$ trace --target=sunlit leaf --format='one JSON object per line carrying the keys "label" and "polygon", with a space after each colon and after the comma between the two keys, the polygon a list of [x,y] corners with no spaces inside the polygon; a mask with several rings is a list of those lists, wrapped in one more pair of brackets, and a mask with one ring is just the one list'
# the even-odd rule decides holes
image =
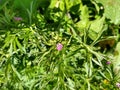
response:
{"label": "sunlit leaf", "polygon": [[89,21],[89,11],[87,6],[82,6],[81,9],[81,13],[80,17],[81,19],[78,23],[77,21],[77,25],[76,23],[77,27],[79,27],[79,28],[81,31],[82,34],[84,31],[84,29],[88,28],[89,24],[90,24]]}
{"label": "sunlit leaf", "polygon": [[120,0],[95,0],[98,2],[102,4],[103,4],[105,12],[106,13],[104,13],[107,18],[111,20],[111,22],[116,24],[120,24]]}
{"label": "sunlit leaf", "polygon": [[120,42],[118,42],[116,48],[115,54],[113,62],[115,72],[118,73],[120,72]]}
{"label": "sunlit leaf", "polygon": [[100,33],[101,32],[105,29],[103,28],[104,26],[105,17],[101,17],[103,18],[98,18],[96,19],[97,20],[91,21],[89,33],[89,37],[93,40],[95,40],[98,36]]}
{"label": "sunlit leaf", "polygon": [[23,52],[24,51],[25,53],[25,49],[24,48],[18,40],[17,36],[15,39],[16,43],[16,44],[21,51]]}

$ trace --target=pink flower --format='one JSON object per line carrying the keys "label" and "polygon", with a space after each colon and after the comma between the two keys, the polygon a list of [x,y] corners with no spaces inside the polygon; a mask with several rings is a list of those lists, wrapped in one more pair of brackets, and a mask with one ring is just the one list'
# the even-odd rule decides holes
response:
{"label": "pink flower", "polygon": [[108,64],[108,65],[112,63],[109,61],[107,61],[106,64]]}
{"label": "pink flower", "polygon": [[116,85],[119,89],[120,87],[120,83],[116,83]]}
{"label": "pink flower", "polygon": [[62,50],[63,46],[61,43],[58,43],[57,46],[56,46],[58,51]]}
{"label": "pink flower", "polygon": [[14,17],[14,20],[19,21],[23,20],[22,19],[21,17]]}

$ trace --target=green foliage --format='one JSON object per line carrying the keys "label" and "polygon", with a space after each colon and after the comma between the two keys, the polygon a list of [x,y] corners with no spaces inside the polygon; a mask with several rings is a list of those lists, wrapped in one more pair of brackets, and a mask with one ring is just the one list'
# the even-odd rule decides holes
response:
{"label": "green foliage", "polygon": [[[23,0],[25,1],[17,0],[0,0],[0,62],[0,90],[116,90],[120,88],[120,87],[116,86],[116,83],[119,83],[120,77],[119,70],[119,57],[120,59],[119,50],[120,46],[119,39],[119,12],[116,12],[116,10],[119,6],[119,0],[112,1],[104,0],[93,0],[89,1],[83,0]],[[111,4],[110,8],[107,7]]]}
{"label": "green foliage", "polygon": [[120,24],[120,18],[119,20],[120,16],[120,12],[119,14],[120,10],[120,7],[119,9],[120,3],[120,1],[118,0],[94,0],[97,1],[99,3],[100,3],[104,6],[105,10],[105,13],[104,13],[107,18],[111,20],[112,23],[116,24]]}

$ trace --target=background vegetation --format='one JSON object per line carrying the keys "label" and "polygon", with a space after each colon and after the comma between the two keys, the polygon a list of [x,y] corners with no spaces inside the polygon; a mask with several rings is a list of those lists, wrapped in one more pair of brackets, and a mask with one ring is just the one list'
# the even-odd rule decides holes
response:
{"label": "background vegetation", "polygon": [[120,52],[120,30],[120,0],[0,0],[0,90],[119,90],[120,88]]}

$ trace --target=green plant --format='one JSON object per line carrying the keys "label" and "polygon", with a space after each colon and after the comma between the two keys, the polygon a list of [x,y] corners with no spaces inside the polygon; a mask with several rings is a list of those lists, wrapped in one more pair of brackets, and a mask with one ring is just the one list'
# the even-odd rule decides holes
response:
{"label": "green plant", "polygon": [[[112,0],[108,1],[101,0],[88,0],[88,2],[81,0],[24,0],[26,1],[17,0],[11,1],[3,0],[0,7],[0,24],[0,85],[0,89],[3,90],[56,90],[115,90],[119,89],[119,82],[120,78],[119,73],[119,12],[113,13],[119,6],[119,1],[115,0],[115,5]],[[108,5],[112,4],[109,9],[106,5],[110,6]],[[111,15],[108,13],[112,13]]]}

